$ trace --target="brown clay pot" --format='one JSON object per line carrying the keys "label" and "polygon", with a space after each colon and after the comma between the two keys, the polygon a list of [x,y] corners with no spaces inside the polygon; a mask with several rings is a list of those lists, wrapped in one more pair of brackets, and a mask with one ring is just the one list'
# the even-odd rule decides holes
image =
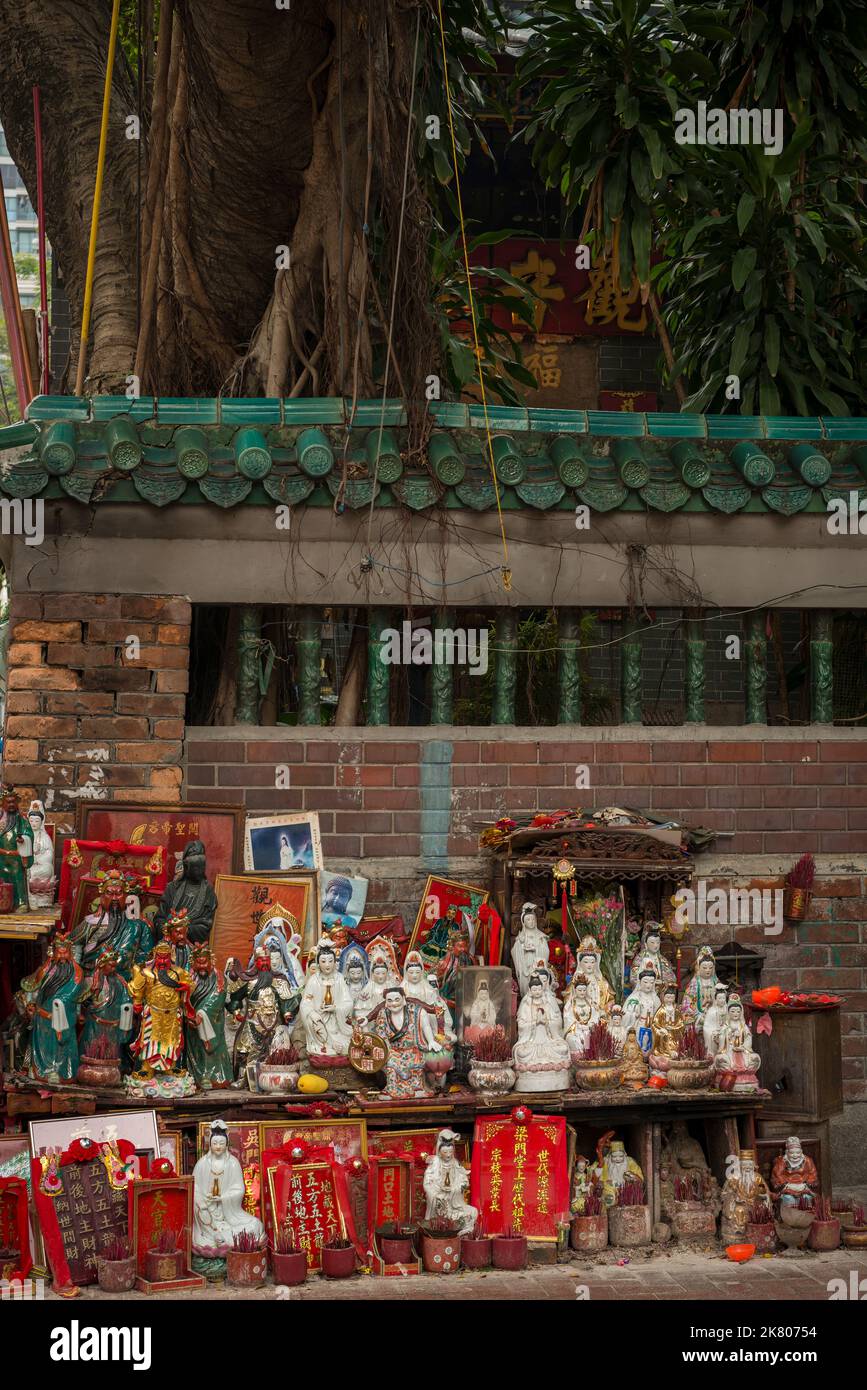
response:
{"label": "brown clay pot", "polygon": [[674,1201],[674,1214],[672,1224],[673,1231],[676,1237],[681,1240],[699,1239],[716,1234],[716,1221],[712,1211],[701,1202],[689,1200],[687,1201]]}
{"label": "brown clay pot", "polygon": [[774,1223],[772,1222],[757,1224],[747,1222],[744,1239],[745,1243],[755,1245],[757,1254],[774,1253],[777,1245]]}
{"label": "brown clay pot", "polygon": [[290,1286],[300,1285],[305,1282],[307,1271],[307,1256],[303,1250],[299,1252],[287,1253],[272,1252],[271,1257],[272,1274],[275,1285]]}
{"label": "brown clay pot", "polygon": [[76,1077],[79,1084],[98,1087],[115,1087],[121,1085],[121,1076],[119,1059],[115,1058],[106,1059],[87,1057],[81,1057]]}
{"label": "brown clay pot", "polygon": [[853,1209],[837,1209],[832,1207],[832,1215],[833,1219],[839,1220],[842,1232],[855,1226],[855,1215]]}
{"label": "brown clay pot", "polygon": [[492,1262],[493,1268],[503,1270],[523,1270],[527,1264],[527,1238],[523,1235],[515,1236],[497,1236],[492,1241]]}
{"label": "brown clay pot", "polygon": [[227,1253],[227,1280],[230,1285],[241,1287],[258,1287],[265,1282],[268,1268],[267,1251],[263,1249],[250,1251],[230,1249]]}
{"label": "brown clay pot", "polygon": [[867,1227],[853,1227],[842,1230],[842,1243],[846,1248],[867,1249]]}
{"label": "brown clay pot", "polygon": [[572,1064],[575,1083],[577,1089],[595,1091],[616,1089],[620,1085],[622,1077],[622,1067],[619,1061],[615,1060],[574,1060]]}
{"label": "brown clay pot", "polygon": [[832,1219],[825,1221],[816,1220],[812,1224],[808,1241],[809,1248],[815,1251],[833,1251],[840,1247],[841,1229],[839,1220]]}
{"label": "brown clay pot", "polygon": [[649,1205],[610,1207],[608,1213],[610,1245],[620,1247],[636,1247],[651,1244],[651,1218]]}
{"label": "brown clay pot", "polygon": [[117,1293],[129,1291],[134,1287],[136,1276],[136,1257],[132,1254],[129,1258],[122,1260],[108,1260],[97,1256],[97,1273],[98,1285],[101,1290],[108,1293]]}
{"label": "brown clay pot", "polygon": [[323,1247],[321,1252],[322,1272],[325,1277],[332,1278],[347,1278],[355,1273],[356,1263],[356,1252],[352,1245],[345,1248],[333,1248]]}
{"label": "brown clay pot", "polygon": [[415,1260],[412,1237],[408,1235],[383,1234],[378,1232],[377,1236],[379,1252],[382,1259],[386,1264],[407,1264]]}
{"label": "brown clay pot", "polygon": [[464,1267],[468,1269],[482,1269],[490,1267],[492,1258],[492,1237],[472,1237],[466,1236],[461,1239],[461,1260]]}
{"label": "brown clay pot", "polygon": [[147,1251],[145,1255],[145,1267],[146,1277],[149,1282],[165,1282],[182,1278],[185,1273],[186,1258],[184,1252],[180,1250],[169,1253],[163,1253],[158,1250],[153,1249]]}
{"label": "brown clay pot", "polygon": [[608,1210],[603,1210],[599,1215],[578,1215],[573,1218],[571,1224],[571,1244],[573,1249],[586,1252],[594,1252],[604,1249],[608,1243]]}
{"label": "brown clay pot", "polygon": [[459,1235],[423,1233],[421,1239],[421,1248],[423,1267],[426,1272],[440,1274],[455,1273],[460,1268],[461,1258],[461,1240]]}
{"label": "brown clay pot", "polygon": [[783,917],[790,921],[803,921],[807,915],[813,892],[804,889],[792,887],[784,887],[783,894]]}
{"label": "brown clay pot", "polygon": [[700,1061],[693,1059],[671,1058],[666,1074],[671,1090],[685,1091],[706,1088],[710,1086],[713,1075],[712,1061]]}

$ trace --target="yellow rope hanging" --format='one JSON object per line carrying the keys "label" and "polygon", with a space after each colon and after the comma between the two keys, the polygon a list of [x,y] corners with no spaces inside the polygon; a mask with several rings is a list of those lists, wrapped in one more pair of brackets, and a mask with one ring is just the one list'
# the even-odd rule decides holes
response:
{"label": "yellow rope hanging", "polygon": [[504,590],[510,593],[512,578],[500,494],[493,453],[492,439],[482,367],[481,356],[462,203],[460,179],[448,70],[442,4],[442,0],[437,0],[448,120],[452,153],[456,195],[475,351],[479,374],[479,384],[485,424],[490,471],[495,493],[504,559],[502,574]]}
{"label": "yellow rope hanging", "polygon": [[92,294],[100,208],[105,162],[113,73],[120,12],[120,0],[114,0],[112,14],[103,98],[97,165],[88,254],[75,392],[78,397],[83,393],[92,302]]}

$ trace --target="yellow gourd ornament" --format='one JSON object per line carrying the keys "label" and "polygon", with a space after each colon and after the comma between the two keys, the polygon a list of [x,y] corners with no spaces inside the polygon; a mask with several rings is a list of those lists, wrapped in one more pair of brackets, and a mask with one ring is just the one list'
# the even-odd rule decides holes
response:
{"label": "yellow gourd ornament", "polygon": [[311,1073],[305,1073],[300,1076],[298,1080],[298,1091],[305,1094],[321,1094],[327,1092],[328,1088],[328,1081],[324,1077]]}

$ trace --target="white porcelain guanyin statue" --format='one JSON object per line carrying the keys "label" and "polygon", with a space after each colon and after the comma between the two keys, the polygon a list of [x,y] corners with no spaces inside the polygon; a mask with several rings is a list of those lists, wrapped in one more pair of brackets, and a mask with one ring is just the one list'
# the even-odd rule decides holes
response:
{"label": "white porcelain guanyin statue", "polygon": [[533,902],[525,902],[521,911],[521,926],[512,948],[512,960],[521,996],[526,995],[530,977],[537,966],[547,964],[549,957],[549,940],[538,924],[538,909]]}
{"label": "white porcelain guanyin statue", "polygon": [[423,1179],[423,1187],[426,1199],[425,1221],[440,1219],[454,1224],[461,1235],[470,1235],[476,1225],[478,1210],[467,1203],[465,1192],[469,1186],[469,1176],[456,1156],[455,1145],[460,1136],[450,1129],[442,1129],[437,1136],[435,1154],[429,1159]]}
{"label": "white porcelain guanyin statue", "polygon": [[265,1233],[261,1220],[244,1210],[245,1187],[241,1163],[228,1149],[228,1130],[223,1120],[215,1120],[210,1126],[209,1149],[196,1164],[193,1171],[194,1189],[194,1215],[192,1235],[192,1252],[207,1258],[217,1258],[232,1248],[235,1235],[245,1231],[260,1239]]}
{"label": "white porcelain guanyin statue", "polygon": [[705,1048],[708,1057],[713,1058],[721,1050],[727,1021],[728,990],[725,985],[718,984],[714,992],[713,1003],[704,1015],[700,1025],[703,1033]]}
{"label": "white porcelain guanyin statue", "polygon": [[570,1080],[570,1051],[563,1034],[563,1026],[560,1008],[555,996],[545,988],[545,983],[539,974],[533,972],[528,979],[526,992],[519,1007],[517,1016],[518,1040],[513,1049],[513,1064],[516,1075],[515,1091],[534,1092],[568,1089]]}
{"label": "white porcelain guanyin statue", "polygon": [[32,832],[33,846],[32,850],[33,856],[27,875],[28,885],[28,896],[31,909],[50,907],[54,901],[56,882],[54,867],[54,848],[53,843],[45,827],[46,817],[43,801],[36,799],[30,802],[27,818]]}
{"label": "white porcelain guanyin statue", "polygon": [[730,996],[727,1008],[727,1017],[722,1046],[714,1059],[714,1070],[717,1075],[719,1088],[737,1094],[752,1093],[760,1089],[757,1074],[762,1059],[752,1048],[752,1035],[745,1021],[743,1006],[737,996]]}
{"label": "white porcelain guanyin statue", "polygon": [[338,971],[336,949],[328,937],[321,939],[316,949],[315,971],[308,971],[301,1000],[299,1015],[305,1031],[305,1044],[309,1056],[347,1057],[352,1034],[353,997],[343,977]]}
{"label": "white porcelain guanyin statue", "polygon": [[[565,993],[563,1007],[564,1033],[571,1051],[582,1050],[586,1042],[586,1033],[591,1025],[599,1020],[602,1012],[595,1006],[591,990],[591,982],[585,975],[576,973],[573,977]],[[584,1030],[582,1038],[578,1047],[578,1029]]]}
{"label": "white porcelain guanyin statue", "polygon": [[[397,983],[390,971],[387,957],[379,955],[372,959],[369,978],[359,991],[353,994],[354,999],[353,1014],[355,1021],[362,1024],[382,1002],[386,987],[391,983]],[[350,992],[353,992],[350,984]]]}
{"label": "white porcelain guanyin statue", "polygon": [[[644,1051],[649,1050],[650,1042],[649,1032],[654,1016],[661,1006],[662,1002],[657,991],[657,978],[653,970],[649,968],[640,972],[636,986],[626,999],[623,1008],[623,1015],[626,1032],[635,1032]],[[646,1037],[641,1036],[641,1030],[648,1030]]]}
{"label": "white porcelain guanyin statue", "polygon": [[704,1017],[714,1003],[715,991],[720,983],[716,973],[716,961],[712,948],[704,944],[697,953],[694,973],[687,985],[680,1006],[684,1017],[694,1021],[699,1028]]}

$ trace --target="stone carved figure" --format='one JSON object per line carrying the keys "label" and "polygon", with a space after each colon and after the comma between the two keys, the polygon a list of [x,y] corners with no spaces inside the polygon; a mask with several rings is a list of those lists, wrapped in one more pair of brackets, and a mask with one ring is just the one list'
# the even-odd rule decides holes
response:
{"label": "stone carved figure", "polygon": [[423,1179],[423,1186],[426,1199],[425,1221],[440,1219],[456,1225],[460,1235],[471,1235],[477,1221],[478,1211],[467,1203],[466,1194],[469,1184],[469,1176],[456,1156],[455,1145],[460,1136],[450,1129],[442,1129],[437,1136],[435,1152],[428,1162]]}
{"label": "stone carved figure", "polygon": [[183,851],[180,876],[169,882],[162,896],[154,921],[157,936],[165,930],[170,914],[186,910],[188,922],[188,940],[194,944],[209,940],[217,904],[216,895],[206,877],[206,855],[204,843],[198,839],[187,843]]}
{"label": "stone carved figure", "polygon": [[676,1120],[663,1132],[660,1157],[661,1216],[664,1221],[671,1222],[675,1215],[675,1183],[677,1179],[686,1179],[701,1195],[700,1199],[716,1217],[720,1208],[719,1185],[712,1173],[699,1142],[689,1134],[687,1122],[683,1120]]}

